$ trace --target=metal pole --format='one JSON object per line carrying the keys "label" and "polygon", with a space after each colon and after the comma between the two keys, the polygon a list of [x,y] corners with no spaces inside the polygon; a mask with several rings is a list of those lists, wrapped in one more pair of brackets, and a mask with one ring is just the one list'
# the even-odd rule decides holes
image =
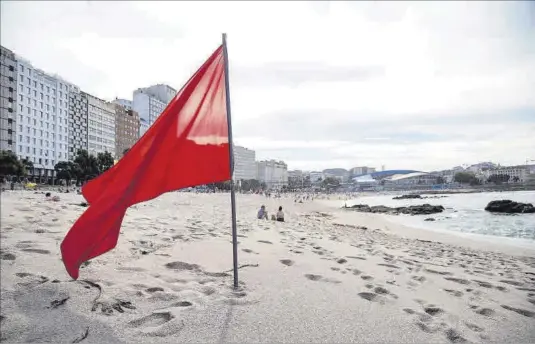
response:
{"label": "metal pole", "polygon": [[230,182],[231,190],[231,203],[232,225],[233,262],[234,289],[238,289],[238,258],[236,212],[236,203],[233,177],[234,167],[233,140],[231,118],[230,92],[229,79],[228,55],[226,39],[226,33],[222,33],[223,54],[224,60],[225,83],[226,97],[226,106],[228,130],[229,152],[231,176]]}

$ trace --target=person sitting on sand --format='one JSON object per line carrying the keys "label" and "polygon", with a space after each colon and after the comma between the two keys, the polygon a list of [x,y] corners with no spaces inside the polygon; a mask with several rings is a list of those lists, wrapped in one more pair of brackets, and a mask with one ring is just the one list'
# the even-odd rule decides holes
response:
{"label": "person sitting on sand", "polygon": [[284,218],[284,214],[282,210],[282,206],[279,206],[278,212],[277,212],[276,216],[276,220],[280,222],[284,222],[285,221]]}
{"label": "person sitting on sand", "polygon": [[268,219],[268,215],[265,208],[265,205],[262,205],[258,212],[257,217],[259,219]]}

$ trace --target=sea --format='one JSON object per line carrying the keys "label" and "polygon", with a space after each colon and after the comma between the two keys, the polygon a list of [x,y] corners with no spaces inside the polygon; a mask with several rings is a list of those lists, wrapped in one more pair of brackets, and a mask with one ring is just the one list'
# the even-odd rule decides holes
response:
{"label": "sea", "polygon": [[[445,211],[439,214],[414,216],[406,215],[381,215],[388,219],[407,226],[418,228],[443,231],[448,231],[498,237],[515,238],[527,243],[535,245],[535,214],[496,214],[485,211],[485,206],[492,200],[512,200],[518,202],[535,204],[535,191],[516,191],[514,192],[494,192],[439,195],[422,195],[422,197],[447,196],[443,198],[413,199],[393,200],[396,195],[365,195],[349,201],[343,202],[350,206],[354,204],[382,205],[396,207],[425,204],[440,205],[445,206]],[[434,218],[436,221],[423,221],[428,218]]]}

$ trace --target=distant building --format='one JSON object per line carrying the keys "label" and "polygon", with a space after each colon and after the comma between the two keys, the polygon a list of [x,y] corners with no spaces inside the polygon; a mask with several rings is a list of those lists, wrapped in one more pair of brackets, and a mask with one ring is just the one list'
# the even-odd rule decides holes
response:
{"label": "distant building", "polygon": [[122,157],[125,150],[129,149],[136,143],[139,138],[140,123],[139,116],[135,111],[117,103],[114,104],[115,112],[115,157],[118,159]]}
{"label": "distant building", "polygon": [[149,128],[150,125],[147,123],[149,122],[142,118],[140,118],[140,122],[139,137],[140,138],[144,135]]}
{"label": "distant building", "polygon": [[255,160],[256,155],[254,150],[248,149],[244,147],[238,146],[233,146],[234,158],[234,170],[233,179],[237,181],[242,180],[249,180],[257,178],[257,169],[256,165]]}
{"label": "distant building", "polygon": [[88,101],[87,94],[80,91],[77,87],[73,87],[69,93],[68,127],[69,128],[68,143],[68,159],[73,161],[79,150],[88,150]]}
{"label": "distant building", "polygon": [[115,109],[113,104],[89,94],[86,94],[88,101],[88,152],[95,156],[99,153],[109,152],[115,157]]}
{"label": "distant building", "polygon": [[497,167],[499,168],[489,169],[482,172],[485,179],[487,179],[493,175],[508,175],[509,177],[508,182],[515,182],[522,183],[526,181],[528,177],[530,170],[533,166],[527,165],[519,165],[519,166]]}
{"label": "distant building", "polygon": [[134,91],[132,105],[132,109],[138,113],[141,121],[141,127],[139,136],[141,137],[149,127],[153,124],[176,94],[177,90],[167,85],[160,84],[144,88],[140,88]]}
{"label": "distant building", "polygon": [[329,178],[334,178],[340,180],[340,182],[346,182],[348,181],[350,176],[350,172],[342,168],[332,168],[334,169],[329,169],[323,170],[323,174],[324,178],[331,177]]}
{"label": "distant building", "polygon": [[357,176],[370,174],[376,172],[376,169],[371,167],[362,166],[360,167],[355,167],[349,170],[350,175],[353,176]]}
{"label": "distant building", "polygon": [[260,161],[256,162],[257,170],[257,179],[260,181],[265,183],[268,188],[273,189],[279,189],[283,187],[288,185],[288,172],[286,163],[282,161],[268,160],[270,161]]}
{"label": "distant building", "polygon": [[117,98],[111,102],[114,104],[117,104],[122,106],[128,110],[132,110],[133,108],[133,102],[130,100]]}
{"label": "distant building", "polygon": [[419,186],[428,186],[436,184],[437,176],[429,173],[421,172],[413,172],[415,173],[401,174],[397,174],[384,178],[384,183],[385,187],[392,186],[402,187]]}
{"label": "distant building", "polygon": [[309,174],[311,183],[313,184],[321,182],[324,178],[323,172],[315,171],[311,171]]}
{"label": "distant building", "polygon": [[2,46],[0,53],[0,76],[1,80],[0,87],[0,150],[16,152],[17,140],[17,136],[16,132],[17,126],[17,99],[17,79],[18,75],[17,70],[17,62],[15,54]]}

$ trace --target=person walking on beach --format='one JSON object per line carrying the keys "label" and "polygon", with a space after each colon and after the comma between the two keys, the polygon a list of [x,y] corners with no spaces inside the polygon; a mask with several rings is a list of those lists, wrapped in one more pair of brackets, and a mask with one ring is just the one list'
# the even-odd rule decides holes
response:
{"label": "person walking on beach", "polygon": [[257,218],[260,219],[268,219],[268,215],[265,208],[265,205],[262,205],[257,214]]}
{"label": "person walking on beach", "polygon": [[277,211],[276,217],[276,221],[282,222],[286,221],[284,219],[284,214],[282,210],[282,206],[279,206],[278,213]]}

